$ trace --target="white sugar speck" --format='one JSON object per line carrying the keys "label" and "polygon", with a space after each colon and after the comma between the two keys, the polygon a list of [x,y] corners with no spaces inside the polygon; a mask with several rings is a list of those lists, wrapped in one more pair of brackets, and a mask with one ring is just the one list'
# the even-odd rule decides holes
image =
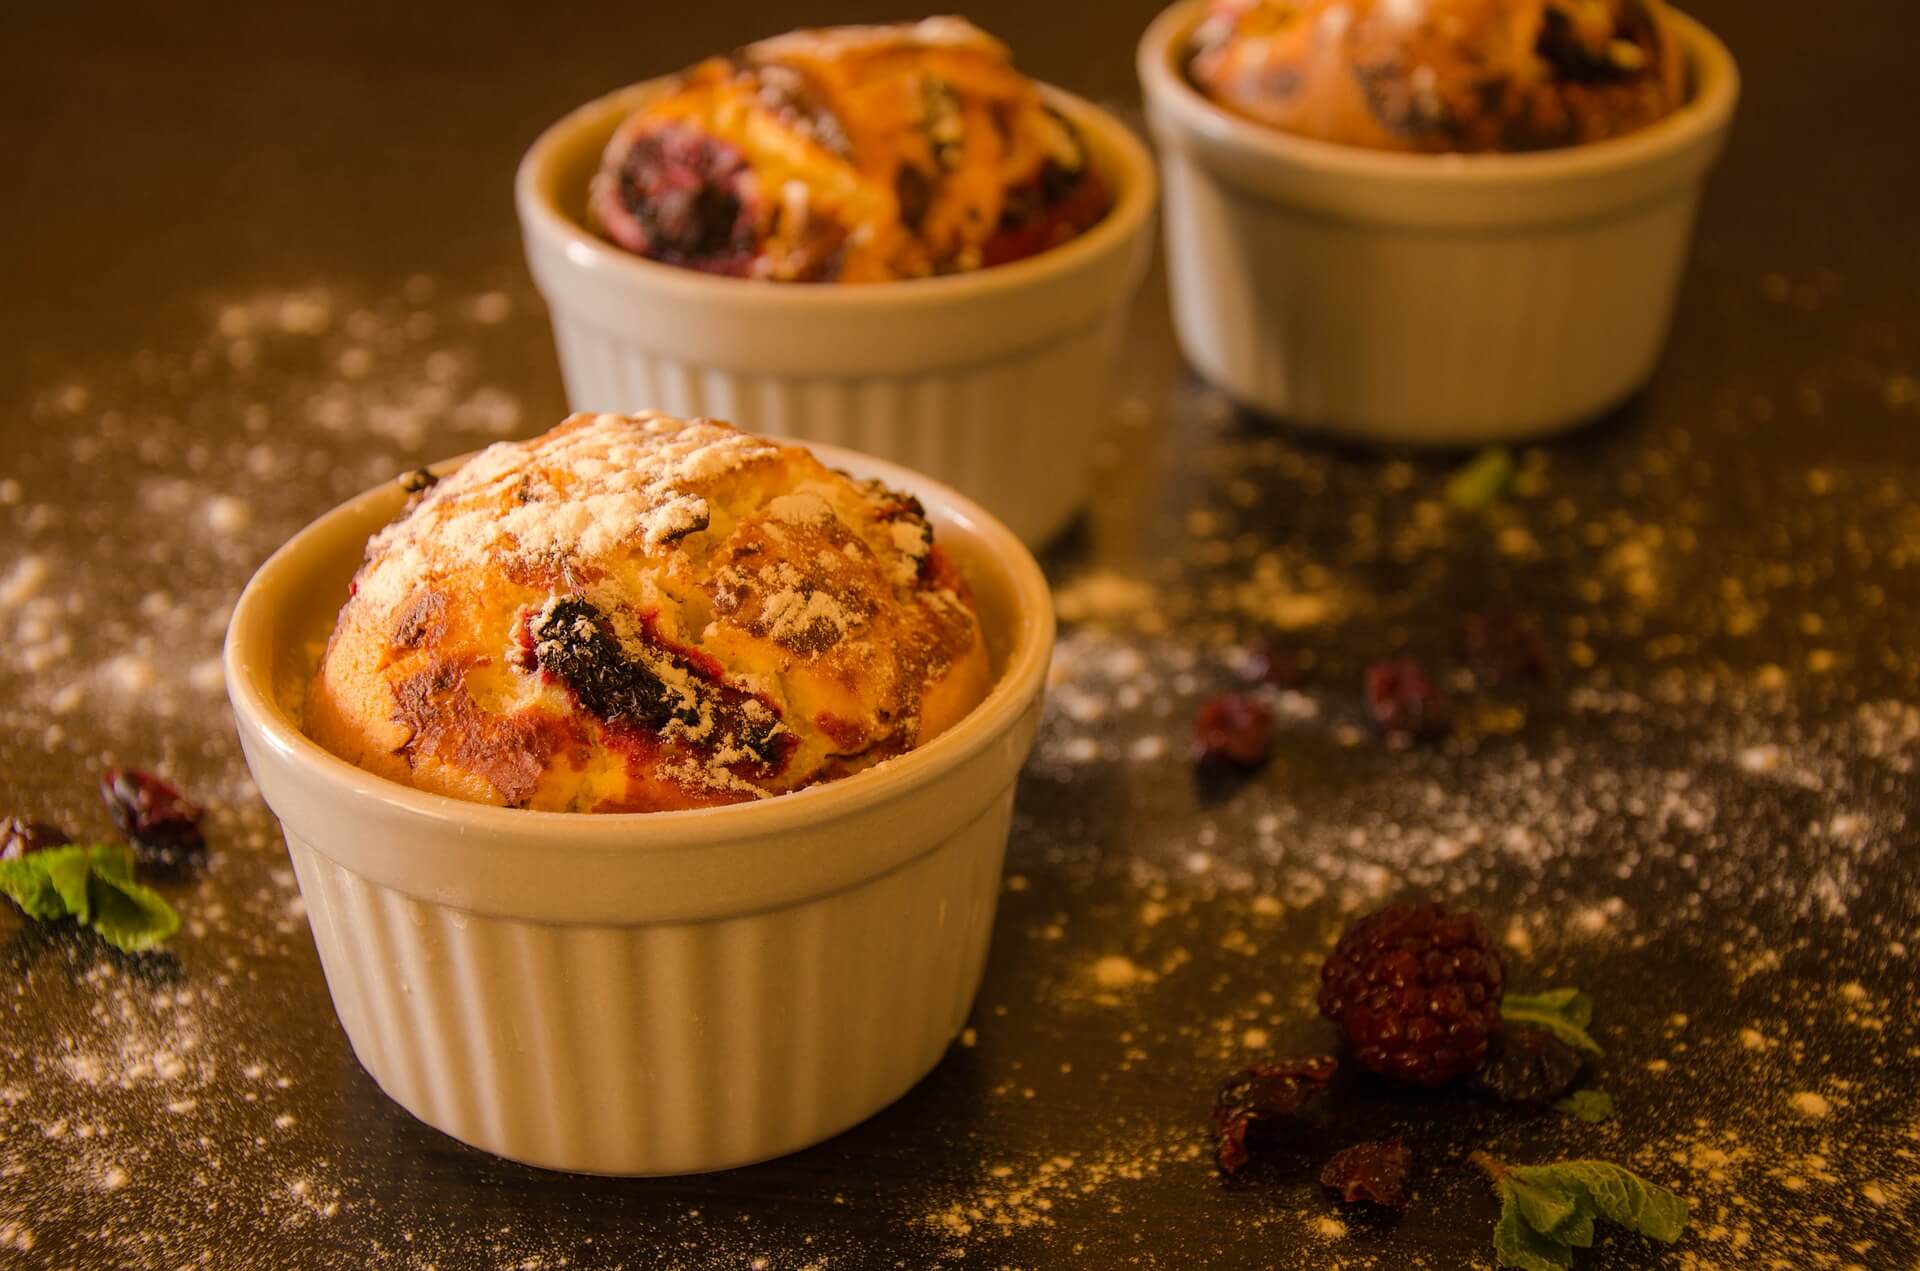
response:
{"label": "white sugar speck", "polygon": [[252,522],[252,510],[246,501],[230,495],[215,495],[207,501],[206,516],[209,527],[219,534],[233,534],[245,529]]}
{"label": "white sugar speck", "polygon": [[1824,1118],[1829,1114],[1831,1106],[1829,1100],[1816,1092],[1803,1091],[1793,1094],[1788,1101],[1790,1106],[1795,1113],[1808,1118]]}

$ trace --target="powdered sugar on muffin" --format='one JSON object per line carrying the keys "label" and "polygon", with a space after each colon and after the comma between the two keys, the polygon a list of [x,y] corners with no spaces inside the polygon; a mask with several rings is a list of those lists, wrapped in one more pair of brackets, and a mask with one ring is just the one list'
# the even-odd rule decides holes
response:
{"label": "powdered sugar on muffin", "polygon": [[576,415],[540,439],[491,447],[450,477],[421,488],[402,517],[376,535],[307,696],[307,728],[324,746],[372,771],[427,789],[492,803],[561,810],[659,810],[759,798],[855,772],[918,744],[958,720],[987,691],[987,659],[964,579],[935,547],[920,505],[909,496],[828,470],[804,450],[749,436],[719,422],[648,415]]}

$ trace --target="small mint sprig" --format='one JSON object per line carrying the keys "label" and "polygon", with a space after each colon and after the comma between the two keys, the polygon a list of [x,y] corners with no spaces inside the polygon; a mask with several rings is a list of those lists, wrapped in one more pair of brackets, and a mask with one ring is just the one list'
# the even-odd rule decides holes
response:
{"label": "small mint sprig", "polygon": [[1575,1091],[1555,1103],[1556,1109],[1587,1123],[1598,1124],[1612,1119],[1616,1113],[1611,1095],[1603,1090],[1589,1088]]}
{"label": "small mint sprig", "polygon": [[1543,1029],[1574,1049],[1596,1056],[1604,1052],[1587,1031],[1592,1021],[1593,1002],[1590,996],[1574,988],[1557,988],[1534,994],[1506,994],[1501,1003],[1502,1018],[1509,1023],[1527,1025]]}
{"label": "small mint sprig", "polygon": [[158,893],[134,880],[133,851],[120,845],[63,845],[34,851],[16,859],[0,861],[0,893],[10,897],[32,920],[53,922],[70,916],[96,932],[108,943],[125,952],[136,953],[153,950],[179,930],[180,917]]}
{"label": "small mint sprig", "polygon": [[1469,1157],[1494,1183],[1502,1202],[1502,1212],[1493,1237],[1498,1265],[1528,1271],[1562,1271],[1573,1266],[1573,1250],[1592,1246],[1596,1220],[1602,1218],[1663,1243],[1675,1243],[1687,1225],[1688,1209],[1685,1199],[1618,1166],[1606,1162],[1579,1160],[1532,1166],[1510,1166],[1482,1151]]}

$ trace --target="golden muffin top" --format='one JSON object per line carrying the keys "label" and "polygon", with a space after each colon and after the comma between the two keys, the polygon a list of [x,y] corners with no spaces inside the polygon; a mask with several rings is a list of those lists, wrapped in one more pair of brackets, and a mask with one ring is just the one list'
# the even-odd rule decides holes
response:
{"label": "golden muffin top", "polygon": [[880,281],[961,272],[1029,256],[1073,237],[1103,217],[1110,201],[1077,131],[1014,66],[1005,46],[961,18],[942,17],[909,24],[795,31],[699,63],[623,122],[610,141],[588,202],[595,227],[614,243],[640,255],[713,273],[788,281]]}
{"label": "golden muffin top", "polygon": [[1381,149],[1428,152],[1528,151],[1582,144],[1632,132],[1672,112],[1686,100],[1684,61],[1663,0],[1216,0],[1193,38],[1189,72],[1198,89],[1228,109],[1280,129],[1331,142]]}
{"label": "golden muffin top", "polygon": [[715,805],[765,797],[845,775],[911,749],[966,715],[991,686],[986,649],[965,581],[936,545],[920,504],[910,496],[827,469],[806,450],[747,435],[721,422],[647,415],[575,415],[541,438],[492,446],[441,481],[419,473],[406,511],[374,536],[307,693],[306,726],[313,739],[352,763],[419,788],[494,804],[564,811],[643,811]]}

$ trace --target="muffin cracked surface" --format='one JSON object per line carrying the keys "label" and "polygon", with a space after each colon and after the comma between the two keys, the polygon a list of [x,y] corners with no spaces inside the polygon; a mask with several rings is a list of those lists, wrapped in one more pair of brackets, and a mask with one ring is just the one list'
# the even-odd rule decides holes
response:
{"label": "muffin cracked surface", "polygon": [[1677,109],[1687,97],[1682,53],[1663,0],[1215,0],[1192,40],[1189,74],[1200,91],[1229,110],[1288,132],[1368,148],[1422,152],[1516,152],[1556,148],[1603,140],[1643,128]]}
{"label": "muffin cracked surface", "polygon": [[933,18],[918,23],[803,30],[765,40],[691,67],[618,126],[590,192],[589,211],[596,228],[613,243],[642,256],[711,273],[785,281],[869,282],[963,272],[1024,258],[1065,242],[1103,218],[1111,202],[1076,128],[1016,69],[1005,46],[961,18]]}
{"label": "muffin cracked surface", "polygon": [[987,694],[992,673],[966,581],[936,544],[921,506],[910,496],[827,469],[807,451],[746,435],[721,422],[649,415],[576,415],[539,439],[493,446],[438,482],[413,477],[407,510],[374,537],[306,695],[306,730],[328,750],[368,770],[425,790],[506,806],[569,811],[647,811],[709,806],[762,798],[854,773],[913,748],[954,724]]}

